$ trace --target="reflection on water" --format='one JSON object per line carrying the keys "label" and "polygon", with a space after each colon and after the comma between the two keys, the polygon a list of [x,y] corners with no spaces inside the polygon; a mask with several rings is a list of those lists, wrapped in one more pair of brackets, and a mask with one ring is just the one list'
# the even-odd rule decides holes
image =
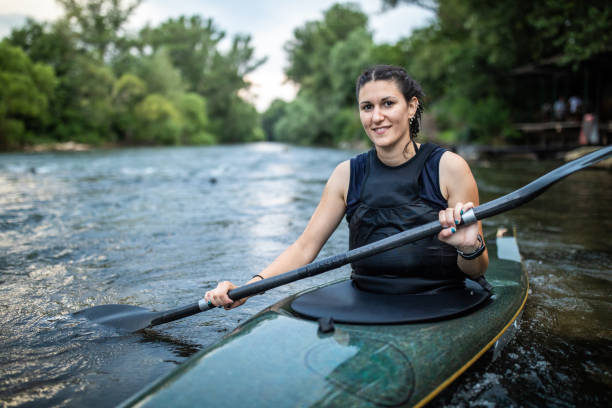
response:
{"label": "reflection on water", "polygon": [[[97,304],[121,303],[162,310],[196,301],[221,278],[242,282],[259,271],[300,234],[306,224],[335,165],[354,153],[339,150],[299,148],[264,143],[232,147],[143,149],[71,154],[0,154],[0,400],[4,406],[112,406],[171,369],[195,351],[218,340],[239,323],[262,308],[296,291],[346,275],[346,268],[289,285],[250,299],[244,307],[230,312],[217,309],[136,335],[120,333],[71,319],[68,313]],[[516,227],[521,251],[530,277],[531,291],[519,332],[496,362],[480,361],[436,401],[439,405],[499,404],[532,405],[603,405],[612,395],[612,348],[610,323],[612,246],[610,239],[612,178],[609,172],[583,170],[560,183],[529,205],[485,221],[485,234],[491,240],[498,226]],[[522,186],[560,163],[503,161],[473,164],[483,203]],[[347,231],[343,224],[322,251],[324,256],[346,251]]]}

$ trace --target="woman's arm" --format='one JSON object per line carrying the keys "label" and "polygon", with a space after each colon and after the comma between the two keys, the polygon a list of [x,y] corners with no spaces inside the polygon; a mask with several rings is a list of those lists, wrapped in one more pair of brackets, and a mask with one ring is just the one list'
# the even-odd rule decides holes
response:
{"label": "woman's arm", "polygon": [[[350,177],[350,161],[345,161],[338,165],[328,180],[319,203],[303,233],[299,236],[297,240],[282,253],[267,267],[259,275],[264,278],[268,278],[297,268],[313,261],[325,243],[341,221],[346,209],[346,199]],[[224,305],[228,308],[236,307],[244,303],[246,299],[239,300],[234,302],[227,296],[227,292],[236,287],[233,283],[226,281],[219,283],[216,289],[206,292],[205,300],[211,301],[215,305]],[[259,280],[259,277],[255,277],[245,283],[249,283]]]}
{"label": "woman's arm", "polygon": [[[481,244],[477,237],[483,235],[481,222],[456,228],[456,220],[460,220],[461,215],[468,210],[479,204],[478,188],[468,164],[463,158],[451,152],[445,152],[440,161],[440,180],[441,192],[447,200],[448,208],[439,213],[440,223],[446,228],[440,232],[438,236],[440,240],[453,246],[464,253],[471,253],[478,249]],[[468,260],[458,255],[457,264],[462,271],[471,277],[475,278],[484,274],[488,266],[488,253],[486,249],[481,255],[474,259]]]}

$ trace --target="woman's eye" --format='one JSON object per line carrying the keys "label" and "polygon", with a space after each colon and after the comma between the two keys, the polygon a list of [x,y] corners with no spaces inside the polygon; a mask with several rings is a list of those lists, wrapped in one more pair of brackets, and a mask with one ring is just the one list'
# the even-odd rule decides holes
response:
{"label": "woman's eye", "polygon": [[371,110],[372,109],[372,105],[368,105],[370,104],[366,105],[362,105],[362,110],[367,111]]}
{"label": "woman's eye", "polygon": [[384,106],[388,107],[392,107],[390,106],[394,105],[394,102],[392,101],[385,101],[384,104]]}

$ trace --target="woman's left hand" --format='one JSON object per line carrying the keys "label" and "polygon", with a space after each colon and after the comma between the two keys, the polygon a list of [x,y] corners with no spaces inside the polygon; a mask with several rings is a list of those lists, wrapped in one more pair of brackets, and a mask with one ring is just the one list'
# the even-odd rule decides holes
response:
{"label": "woman's left hand", "polygon": [[474,206],[473,202],[463,203],[459,202],[452,208],[448,208],[439,212],[439,219],[440,223],[444,228],[438,235],[439,240],[453,246],[463,252],[470,253],[476,250],[480,247],[480,243],[478,239],[479,230],[478,223],[474,223],[467,225],[458,226],[462,215]]}

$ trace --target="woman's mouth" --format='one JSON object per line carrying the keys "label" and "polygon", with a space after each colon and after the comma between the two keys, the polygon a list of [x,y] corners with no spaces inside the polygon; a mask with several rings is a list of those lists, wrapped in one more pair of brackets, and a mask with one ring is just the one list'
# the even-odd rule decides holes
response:
{"label": "woman's mouth", "polygon": [[383,127],[379,127],[373,128],[373,130],[377,135],[381,135],[385,133],[390,127],[391,126],[385,126]]}

